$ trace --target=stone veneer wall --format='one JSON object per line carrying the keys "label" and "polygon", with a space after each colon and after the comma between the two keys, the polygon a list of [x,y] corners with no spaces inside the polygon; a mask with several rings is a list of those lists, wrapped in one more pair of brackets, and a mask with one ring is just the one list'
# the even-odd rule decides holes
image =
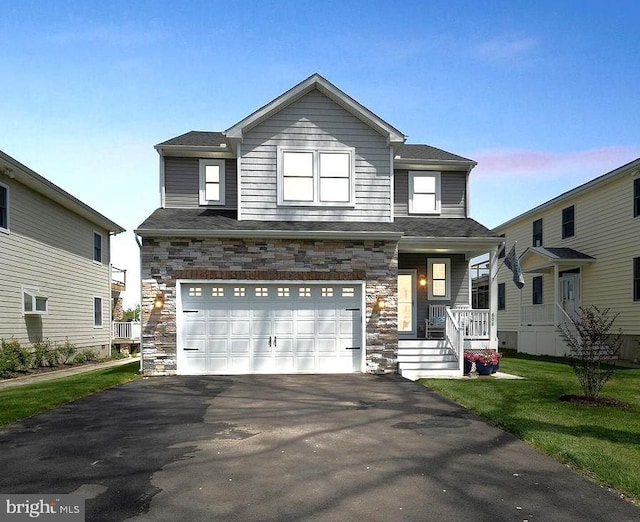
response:
{"label": "stone veneer wall", "polygon": [[[234,279],[277,280],[289,279],[330,280],[366,279],[366,363],[368,373],[397,372],[397,268],[398,260],[397,241],[318,241],[308,240],[250,239],[142,238],[142,300],[143,372],[148,375],[170,375],[176,373],[177,344],[176,327],[176,279]],[[159,291],[164,295],[164,308],[156,311],[152,304]],[[375,305],[380,296],[386,300],[386,307],[379,311]]]}

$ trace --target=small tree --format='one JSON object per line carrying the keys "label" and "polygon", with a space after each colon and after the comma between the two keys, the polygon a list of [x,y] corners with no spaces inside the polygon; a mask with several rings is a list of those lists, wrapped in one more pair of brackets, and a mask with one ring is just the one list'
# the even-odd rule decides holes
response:
{"label": "small tree", "polygon": [[560,334],[568,346],[569,350],[567,357],[580,384],[586,398],[593,400],[597,399],[603,387],[615,370],[615,362],[622,344],[622,330],[612,334],[613,325],[619,314],[611,314],[609,308],[602,310],[595,306],[580,308],[579,318],[575,319],[571,318],[559,326]]}
{"label": "small tree", "polygon": [[126,321],[139,321],[140,319],[140,306],[138,303],[134,308],[130,308],[124,311],[123,314],[123,320]]}

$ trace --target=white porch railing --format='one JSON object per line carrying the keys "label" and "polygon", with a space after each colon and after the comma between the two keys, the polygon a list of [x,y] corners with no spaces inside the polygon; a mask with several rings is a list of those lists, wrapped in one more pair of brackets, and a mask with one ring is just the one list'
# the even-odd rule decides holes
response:
{"label": "white porch railing", "polygon": [[455,308],[450,310],[463,333],[463,338],[471,340],[486,339],[490,338],[490,309],[465,309]]}
{"label": "white porch railing", "polygon": [[521,306],[521,324],[526,326],[541,325],[555,325],[555,304],[542,304],[538,305]]}
{"label": "white porch railing", "polygon": [[446,307],[445,326],[445,339],[456,355],[458,363],[458,368],[462,368],[464,344],[464,334],[463,330],[458,323],[450,308]]}
{"label": "white porch railing", "polygon": [[115,339],[121,339],[134,340],[139,339],[141,332],[141,322],[113,322],[113,330],[112,337]]}

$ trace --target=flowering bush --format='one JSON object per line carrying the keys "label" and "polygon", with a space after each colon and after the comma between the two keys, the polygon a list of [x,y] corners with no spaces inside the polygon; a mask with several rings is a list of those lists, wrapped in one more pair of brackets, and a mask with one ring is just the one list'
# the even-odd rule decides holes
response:
{"label": "flowering bush", "polygon": [[473,352],[464,351],[464,359],[470,362],[474,362],[478,360],[478,354],[477,354]]}
{"label": "flowering bush", "polygon": [[480,363],[488,365],[488,364],[497,365],[499,360],[502,356],[502,353],[489,349],[485,349],[479,354],[477,356],[476,362],[480,362]]}

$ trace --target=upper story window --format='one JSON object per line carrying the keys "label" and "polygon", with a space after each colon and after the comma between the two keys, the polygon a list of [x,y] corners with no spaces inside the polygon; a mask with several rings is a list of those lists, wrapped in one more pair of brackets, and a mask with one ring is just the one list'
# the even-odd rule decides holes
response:
{"label": "upper story window", "polygon": [[277,180],[278,204],[283,205],[333,205],[350,206],[354,204],[354,157],[355,153],[354,149],[311,150],[307,149],[278,148],[278,176]]}
{"label": "upper story window", "polygon": [[200,205],[225,205],[225,160],[221,159],[201,159],[199,162],[199,201]]}
{"label": "upper story window", "polygon": [[409,213],[430,214],[439,214],[441,207],[441,172],[425,172],[411,171],[409,174]]}
{"label": "upper story window", "polygon": [[99,232],[94,232],[93,237],[93,259],[95,262],[102,263],[102,236]]}
{"label": "upper story window", "polygon": [[428,260],[428,296],[429,300],[446,300],[450,298],[451,274],[450,275],[451,266],[450,259],[446,258],[432,258]]}
{"label": "upper story window", "polygon": [[562,237],[563,239],[575,236],[575,208],[573,205],[562,210]]}
{"label": "upper story window", "polygon": [[7,231],[9,227],[8,218],[9,209],[8,211],[8,200],[9,196],[8,191],[8,187],[0,183],[0,229]]}
{"label": "upper story window", "polygon": [[533,247],[539,247],[543,245],[543,229],[542,227],[543,223],[541,218],[533,222],[533,228],[532,243]]}
{"label": "upper story window", "polygon": [[536,276],[532,278],[532,304],[543,304],[543,276]]}
{"label": "upper story window", "polygon": [[636,217],[640,216],[640,178],[634,180],[634,217]]}

